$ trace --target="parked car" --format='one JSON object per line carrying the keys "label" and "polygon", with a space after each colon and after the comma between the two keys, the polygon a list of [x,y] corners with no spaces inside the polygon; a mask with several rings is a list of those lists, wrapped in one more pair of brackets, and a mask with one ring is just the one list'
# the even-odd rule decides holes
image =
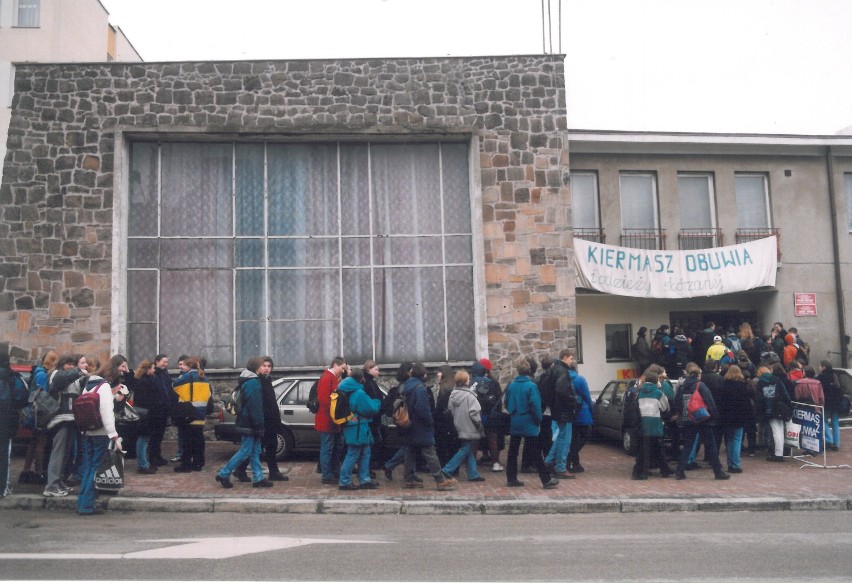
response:
{"label": "parked car", "polygon": [[[282,461],[292,456],[294,452],[301,451],[320,452],[320,434],[314,430],[314,414],[307,409],[307,404],[311,387],[318,379],[319,375],[307,375],[303,376],[289,376],[272,381],[280,412],[283,428],[278,435],[277,460]],[[217,439],[237,443],[241,442],[241,434],[236,431],[234,416],[223,409],[220,413],[220,419],[214,430]],[[388,432],[388,443],[392,446],[400,443],[395,428],[392,424]],[[222,400],[229,401],[230,395]]]}
{"label": "parked car", "polygon": [[635,379],[628,380],[613,380],[608,383],[598,396],[593,406],[592,412],[594,421],[593,430],[593,436],[619,440],[624,451],[630,455],[635,455],[636,443],[636,435],[631,429],[622,429],[624,410],[624,397],[630,387],[636,383]]}

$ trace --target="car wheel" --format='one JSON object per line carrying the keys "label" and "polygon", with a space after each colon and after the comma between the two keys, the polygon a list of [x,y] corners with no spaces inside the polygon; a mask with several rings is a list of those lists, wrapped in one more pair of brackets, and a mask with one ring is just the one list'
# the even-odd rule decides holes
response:
{"label": "car wheel", "polygon": [[277,434],[276,457],[276,461],[283,461],[289,458],[292,454],[295,447],[295,440],[291,431],[286,428],[282,428]]}
{"label": "car wheel", "polygon": [[634,456],[636,453],[636,435],[634,429],[625,429],[622,433],[622,446],[624,451],[629,455]]}

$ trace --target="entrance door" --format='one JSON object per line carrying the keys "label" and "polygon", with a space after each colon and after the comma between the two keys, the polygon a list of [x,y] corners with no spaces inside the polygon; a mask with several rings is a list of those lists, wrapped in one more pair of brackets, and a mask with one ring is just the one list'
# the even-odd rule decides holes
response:
{"label": "entrance door", "polygon": [[698,311],[670,312],[670,324],[672,328],[679,326],[688,333],[695,333],[704,329],[707,321],[713,321],[717,327],[721,327],[727,331],[729,327],[737,331],[741,323],[746,322],[750,323],[752,327],[759,326],[759,314],[753,311],[744,312],[732,310],[719,310],[717,311]]}

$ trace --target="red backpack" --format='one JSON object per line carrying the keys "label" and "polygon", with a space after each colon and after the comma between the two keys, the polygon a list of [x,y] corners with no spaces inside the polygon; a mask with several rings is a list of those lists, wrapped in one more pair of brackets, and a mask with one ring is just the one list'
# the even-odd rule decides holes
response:
{"label": "red backpack", "polygon": [[76,398],[73,403],[73,409],[74,419],[77,427],[81,432],[85,432],[98,429],[103,428],[103,423],[100,412],[100,398],[98,390],[106,381],[102,381],[90,389],[84,390],[81,395]]}

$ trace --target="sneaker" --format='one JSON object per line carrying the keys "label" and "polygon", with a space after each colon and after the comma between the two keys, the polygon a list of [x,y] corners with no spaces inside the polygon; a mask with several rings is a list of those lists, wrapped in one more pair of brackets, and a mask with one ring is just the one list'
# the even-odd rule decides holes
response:
{"label": "sneaker", "polygon": [[744,471],[740,468],[736,467],[730,467],[727,469],[728,473],[737,474],[741,473]]}
{"label": "sneaker", "polygon": [[390,469],[384,468],[383,471],[385,478],[389,481],[393,481],[393,477],[392,470]]}
{"label": "sneaker", "polygon": [[767,461],[783,463],[785,460],[783,456],[769,455],[771,456],[767,457]]}
{"label": "sneaker", "polygon": [[727,480],[731,478],[730,474],[723,472],[717,472],[719,473],[715,473],[714,478],[717,480]]}
{"label": "sneaker", "polygon": [[289,481],[289,478],[281,473],[282,472],[273,472],[269,474],[268,479],[272,481]]}
{"label": "sneaker", "polygon": [[68,495],[68,492],[59,488],[58,486],[50,486],[43,491],[43,496],[48,497],[63,497]]}
{"label": "sneaker", "polygon": [[455,489],[459,482],[452,478],[448,478],[436,484],[436,489],[439,491],[446,491]]}
{"label": "sneaker", "polygon": [[504,467],[498,462],[494,462],[492,466],[492,472],[500,472],[504,470]]}
{"label": "sneaker", "polygon": [[64,481],[60,479],[59,484],[59,488],[69,493],[73,490],[73,488],[67,485]]}
{"label": "sneaker", "polygon": [[423,488],[424,486],[422,482],[423,481],[419,481],[411,480],[413,481],[408,481],[404,483],[403,488],[406,489],[410,489]]}
{"label": "sneaker", "polygon": [[76,475],[70,475],[62,482],[68,486],[72,487],[72,488],[80,485],[81,481]]}
{"label": "sneaker", "polygon": [[358,488],[360,487],[356,485],[351,483],[350,484],[340,485],[338,487],[339,490],[346,491],[352,491],[360,489]]}
{"label": "sneaker", "polygon": [[567,472],[558,472],[552,473],[552,477],[559,479],[574,479],[577,477],[571,473],[566,471]]}
{"label": "sneaker", "polygon": [[380,488],[380,483],[372,481],[368,482],[367,482],[360,484],[359,489],[366,490],[372,489],[376,489]]}
{"label": "sneaker", "polygon": [[172,463],[176,463],[181,461],[181,456],[177,455],[175,456],[168,461],[171,461]]}
{"label": "sneaker", "polygon": [[478,477],[470,478],[469,477],[468,482],[485,482],[485,479],[481,476],[476,476]]}
{"label": "sneaker", "polygon": [[275,486],[274,485],[274,483],[266,479],[263,479],[252,483],[252,487],[254,488],[258,488],[262,487],[266,488]]}
{"label": "sneaker", "polygon": [[524,486],[524,482],[517,480],[513,481],[507,482],[507,487],[513,488],[522,487]]}
{"label": "sneaker", "polygon": [[543,484],[543,488],[546,489],[552,489],[557,488],[559,484],[559,480],[552,477],[549,481]]}

